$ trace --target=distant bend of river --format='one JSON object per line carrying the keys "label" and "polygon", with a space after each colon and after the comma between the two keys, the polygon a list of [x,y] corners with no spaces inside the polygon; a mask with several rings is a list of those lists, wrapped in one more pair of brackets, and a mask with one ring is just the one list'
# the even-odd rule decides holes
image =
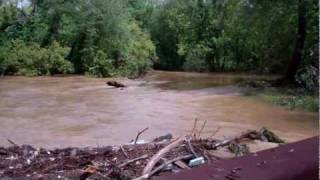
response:
{"label": "distant bend of river", "polygon": [[287,141],[295,141],[313,136],[318,134],[318,114],[296,110],[292,111],[287,109],[242,96],[242,89],[233,84],[245,79],[256,78],[267,78],[269,77],[214,73],[208,74],[177,72],[170,72],[154,71],[144,78],[133,80],[122,78],[116,79],[129,86],[121,90],[106,85],[107,78],[93,78],[82,76],[52,77],[8,77],[0,78],[0,145],[8,145],[7,138],[21,144],[29,144],[39,147],[95,146],[126,143],[135,138],[139,130],[149,126],[149,130],[142,134],[141,139],[150,140],[155,137],[169,133],[179,136],[190,132],[195,118],[199,120],[199,130],[203,122],[207,121],[202,137],[208,136],[220,126],[220,131],[216,134],[217,138],[231,137],[249,129],[258,129],[262,127],[268,127]]}

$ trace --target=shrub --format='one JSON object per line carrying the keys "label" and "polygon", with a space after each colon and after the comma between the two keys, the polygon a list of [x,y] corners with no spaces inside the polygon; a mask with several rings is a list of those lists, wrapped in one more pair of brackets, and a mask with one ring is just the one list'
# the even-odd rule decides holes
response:
{"label": "shrub", "polygon": [[206,48],[203,46],[197,45],[195,48],[190,50],[187,54],[185,63],[183,65],[183,69],[187,71],[191,71],[202,72],[207,71],[209,70],[207,64],[205,57],[206,52]]}
{"label": "shrub", "polygon": [[49,68],[50,74],[54,74],[59,73],[65,74],[73,72],[73,67],[70,61],[67,61],[65,58],[67,55],[69,51],[69,48],[61,47],[58,42],[53,42],[53,44],[46,50],[47,52],[48,60],[49,64]]}
{"label": "shrub", "polygon": [[90,76],[91,75],[99,77],[109,77],[114,75],[115,74],[115,70],[112,63],[112,60],[108,58],[106,54],[103,51],[99,50],[95,56],[92,63],[87,65],[87,72]]}
{"label": "shrub", "polygon": [[129,27],[132,37],[128,44],[125,60],[126,58],[127,74],[128,75],[132,77],[137,77],[142,75],[148,71],[151,67],[152,63],[151,59],[155,56],[155,46],[151,40],[149,34],[145,32],[141,29],[136,21],[133,21],[130,25]]}
{"label": "shrub", "polygon": [[25,75],[31,76],[42,75],[48,75],[60,73],[67,73],[72,72],[72,64],[64,58],[70,49],[62,47],[56,42],[47,48],[41,48],[39,44],[35,43],[31,43],[27,44],[20,40],[15,40],[10,43],[7,48],[5,46],[6,52],[0,53],[0,69],[2,74]]}
{"label": "shrub", "polygon": [[313,66],[309,65],[309,66],[304,67],[299,70],[296,75],[296,80],[300,86],[304,88],[306,91],[311,92],[317,92],[318,90],[318,74],[319,76],[318,68],[317,68]]}
{"label": "shrub", "polygon": [[128,76],[135,78],[145,74],[148,70],[150,70],[152,65],[151,61],[147,60],[141,60],[139,61],[129,61],[128,64]]}

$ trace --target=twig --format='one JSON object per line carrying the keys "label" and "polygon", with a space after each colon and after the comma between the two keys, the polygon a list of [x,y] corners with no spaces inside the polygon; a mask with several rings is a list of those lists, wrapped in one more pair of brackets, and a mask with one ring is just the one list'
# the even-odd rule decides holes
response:
{"label": "twig", "polygon": [[190,150],[195,157],[199,157],[198,156],[194,150],[193,145],[192,147],[191,141],[192,140],[188,139],[186,141]]}
{"label": "twig", "polygon": [[205,126],[207,122],[207,120],[205,120],[198,134],[199,139],[200,137],[200,136],[205,127]]}
{"label": "twig", "polygon": [[120,148],[123,153],[126,157],[127,158],[129,158],[128,154],[126,152],[123,147],[124,146],[120,146]]}
{"label": "twig", "polygon": [[135,139],[134,144],[136,144],[139,138],[139,136],[147,130],[150,129],[148,127],[139,132],[138,133]]}
{"label": "twig", "polygon": [[18,145],[13,141],[9,139],[7,139],[8,142],[14,146],[18,146],[16,147],[20,146]]}
{"label": "twig", "polygon": [[197,124],[198,120],[199,119],[195,118],[192,130],[191,131],[190,136],[194,136],[195,134]]}
{"label": "twig", "polygon": [[210,159],[206,150],[203,150],[203,156],[207,159],[208,163],[211,163],[211,159]]}
{"label": "twig", "polygon": [[165,147],[163,148],[159,151],[150,159],[148,163],[143,170],[142,175],[150,174],[150,173],[157,162],[168,152],[172,149],[178,146],[185,141],[186,138],[185,137],[183,138],[179,138],[176,140],[172,142]]}
{"label": "twig", "polygon": [[150,177],[162,169],[169,164],[173,163],[173,162],[185,159],[188,159],[194,156],[191,154],[188,155],[180,156],[171,160],[167,161],[153,170],[149,173],[148,174],[144,174],[141,176],[133,180],[139,180],[146,179]]}
{"label": "twig", "polygon": [[148,154],[144,154],[146,155],[143,155],[139,157],[129,160],[119,165],[118,167],[121,168],[131,163],[139,160],[144,159],[148,157]]}
{"label": "twig", "polygon": [[210,140],[212,138],[220,131],[221,127],[219,126],[209,137]]}

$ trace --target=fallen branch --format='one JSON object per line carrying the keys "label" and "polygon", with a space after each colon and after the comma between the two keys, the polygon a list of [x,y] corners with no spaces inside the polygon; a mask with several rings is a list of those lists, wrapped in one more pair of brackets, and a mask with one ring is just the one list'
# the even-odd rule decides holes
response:
{"label": "fallen branch", "polygon": [[176,140],[170,143],[170,144],[163,148],[159,151],[150,159],[148,163],[144,169],[142,173],[142,177],[144,175],[149,175],[151,172],[156,163],[168,152],[178,146],[184,142],[186,138],[185,137],[183,138],[179,138]]}
{"label": "fallen branch", "polygon": [[120,148],[123,153],[126,157],[127,158],[129,158],[128,154],[126,152],[123,147],[124,146],[120,146]]}
{"label": "fallen branch", "polygon": [[172,139],[173,138],[172,134],[168,133],[170,134],[163,135],[165,136],[160,136],[154,139],[152,142],[160,142],[165,140],[168,141]]}
{"label": "fallen branch", "polygon": [[139,180],[146,179],[150,177],[156,173],[161,170],[169,164],[170,164],[177,161],[191,158],[192,157],[194,156],[191,154],[188,155],[180,156],[171,160],[167,161],[150,172],[151,173],[144,174],[141,176],[133,180]]}
{"label": "fallen branch", "polygon": [[139,160],[144,159],[148,157],[148,154],[144,154],[146,155],[143,155],[139,157],[129,160],[119,165],[118,167],[121,168],[129,164]]}
{"label": "fallen branch", "polygon": [[14,146],[20,147],[18,146],[20,145],[18,145],[13,141],[9,139],[7,139],[8,142]]}
{"label": "fallen branch", "polygon": [[174,162],[175,165],[182,169],[191,169],[189,166],[182,161],[180,160],[178,160]]}
{"label": "fallen branch", "polygon": [[134,144],[136,144],[138,140],[139,136],[147,130],[150,129],[148,127],[139,132],[138,133],[135,139]]}
{"label": "fallen branch", "polygon": [[149,175],[149,177],[150,177],[162,169],[169,164],[173,163],[173,162],[181,160],[188,159],[194,156],[191,154],[188,155],[180,156],[171,160],[167,161],[161,165],[156,168],[152,171],[151,172]]}

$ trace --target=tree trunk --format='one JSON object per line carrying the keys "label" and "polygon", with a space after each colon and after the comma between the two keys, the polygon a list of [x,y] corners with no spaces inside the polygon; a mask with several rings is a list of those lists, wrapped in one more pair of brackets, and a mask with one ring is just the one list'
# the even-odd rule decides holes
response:
{"label": "tree trunk", "polygon": [[32,12],[30,13],[35,14],[37,12],[39,4],[40,4],[40,0],[33,0],[31,1],[32,7]]}
{"label": "tree trunk", "polygon": [[75,72],[76,73],[83,73],[84,71],[84,65],[82,61],[82,55],[81,50],[84,48],[86,36],[85,29],[81,30],[75,39],[75,40],[72,44],[71,49],[67,58],[68,59],[74,64]]}
{"label": "tree trunk", "polygon": [[58,34],[59,27],[61,19],[62,18],[60,13],[58,12],[56,12],[52,20],[47,34],[42,42],[41,47],[43,47],[47,46],[51,44],[53,40],[55,40]]}
{"label": "tree trunk", "polygon": [[302,54],[304,46],[306,35],[306,20],[307,22],[306,15],[306,0],[299,0],[298,9],[298,29],[296,42],[295,47],[293,52],[291,61],[288,66],[287,71],[285,75],[284,80],[286,83],[290,83],[294,82],[296,71],[297,73],[298,68],[301,63],[302,59]]}

